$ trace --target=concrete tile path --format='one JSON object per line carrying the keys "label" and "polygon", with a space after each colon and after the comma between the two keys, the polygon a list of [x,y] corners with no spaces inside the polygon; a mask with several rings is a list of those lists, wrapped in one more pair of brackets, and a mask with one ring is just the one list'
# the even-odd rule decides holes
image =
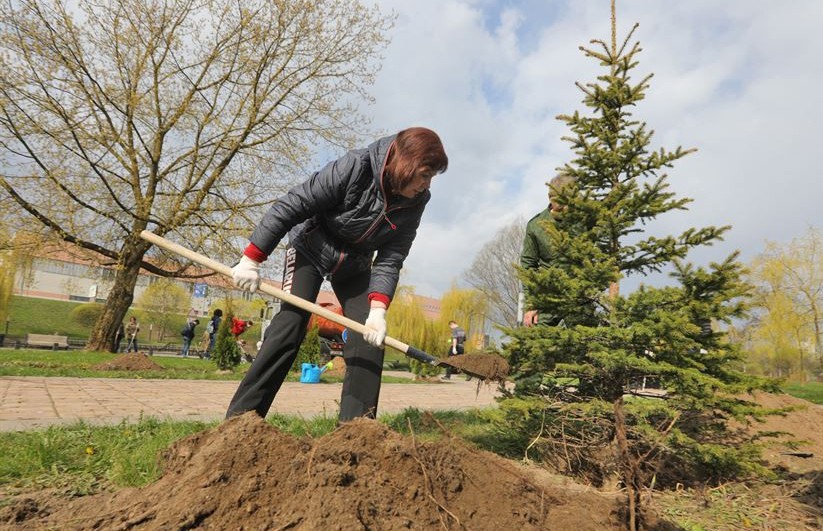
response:
{"label": "concrete tile path", "polygon": [[[117,379],[53,377],[0,377],[0,431],[20,431],[76,422],[81,419],[90,424],[115,424],[125,419],[135,420],[142,416],[164,419],[209,421],[222,419],[239,381]],[[439,384],[383,384],[378,413],[396,413],[410,407],[426,410],[465,409],[493,406],[498,392],[496,386],[477,385],[476,381],[465,381],[462,376],[455,376],[450,381]],[[319,415],[336,416],[342,384],[305,384],[286,381],[278,394],[271,411],[282,414],[299,415],[309,418]]]}

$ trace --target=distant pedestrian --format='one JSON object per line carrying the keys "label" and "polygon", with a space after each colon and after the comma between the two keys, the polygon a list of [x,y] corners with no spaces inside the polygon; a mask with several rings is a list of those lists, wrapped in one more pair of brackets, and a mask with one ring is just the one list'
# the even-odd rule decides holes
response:
{"label": "distant pedestrian", "polygon": [[205,353],[205,358],[210,359],[216,340],[217,335],[223,315],[222,309],[219,308],[214,310],[213,314],[210,320],[206,330],[209,335],[209,343]]}
{"label": "distant pedestrian", "polygon": [[[464,352],[464,345],[466,338],[466,331],[458,325],[457,322],[452,320],[453,321],[449,321],[449,326],[451,330],[451,338],[448,356],[462,355]],[[452,374],[453,368],[449,365],[447,365],[446,372],[444,379],[450,379]]]}
{"label": "distant pedestrian", "polygon": [[199,320],[195,319],[188,322],[181,331],[181,334],[183,338],[183,345],[181,353],[182,357],[188,357],[189,352],[191,343],[195,335],[195,329],[198,324],[199,326]]}
{"label": "distant pedestrian", "polygon": [[135,316],[131,316],[128,325],[126,325],[125,330],[126,336],[128,340],[127,352],[131,352],[132,350],[136,353],[138,349],[137,335],[140,329],[139,324]]}

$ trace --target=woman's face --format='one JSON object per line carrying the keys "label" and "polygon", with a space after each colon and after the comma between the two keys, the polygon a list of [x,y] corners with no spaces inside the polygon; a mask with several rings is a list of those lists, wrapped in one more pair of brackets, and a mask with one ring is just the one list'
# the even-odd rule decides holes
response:
{"label": "woman's face", "polygon": [[432,179],[437,173],[437,172],[425,166],[419,168],[408,182],[406,186],[395,192],[402,197],[412,198],[424,192],[430,188]]}

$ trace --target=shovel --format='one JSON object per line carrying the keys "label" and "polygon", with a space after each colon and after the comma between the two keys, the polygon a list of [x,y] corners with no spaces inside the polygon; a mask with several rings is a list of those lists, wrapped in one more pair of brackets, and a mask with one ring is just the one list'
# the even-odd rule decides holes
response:
{"label": "shovel", "polygon": [[[480,368],[474,369],[465,363],[454,363],[438,358],[389,336],[385,336],[384,344],[401,352],[407,356],[420,362],[435,366],[449,366],[460,370],[464,373],[485,380],[501,380],[509,368],[506,366],[502,375],[494,363],[491,369]],[[269,284],[262,283],[258,289],[262,292],[268,294],[292,305],[337,323],[362,335],[367,331],[365,325],[328,310],[318,305],[279,289]],[[170,241],[147,230],[143,230],[140,235],[141,238],[157,246],[186,258],[193,262],[226,276],[231,277],[231,271],[230,267]],[[457,358],[470,358],[470,355],[455,357]]]}

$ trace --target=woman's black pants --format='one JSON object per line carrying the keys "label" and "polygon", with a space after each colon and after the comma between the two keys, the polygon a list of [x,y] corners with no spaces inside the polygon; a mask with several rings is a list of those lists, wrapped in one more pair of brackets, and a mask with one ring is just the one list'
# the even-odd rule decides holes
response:
{"label": "woman's black pants", "polygon": [[[300,346],[306,335],[310,313],[284,302],[265,332],[263,342],[256,357],[232,399],[225,418],[242,414],[253,410],[265,418],[275,397],[295,360]],[[375,418],[380,390],[384,349],[369,345],[359,333],[349,333],[343,352],[346,368],[340,404],[339,421],[347,421],[359,417]],[[283,290],[308,301],[315,302],[324,277],[304,256],[292,248],[288,248]],[[361,323],[365,322],[369,311],[368,290],[370,279],[370,271],[364,271],[339,280],[332,275],[332,287],[347,317]]]}

